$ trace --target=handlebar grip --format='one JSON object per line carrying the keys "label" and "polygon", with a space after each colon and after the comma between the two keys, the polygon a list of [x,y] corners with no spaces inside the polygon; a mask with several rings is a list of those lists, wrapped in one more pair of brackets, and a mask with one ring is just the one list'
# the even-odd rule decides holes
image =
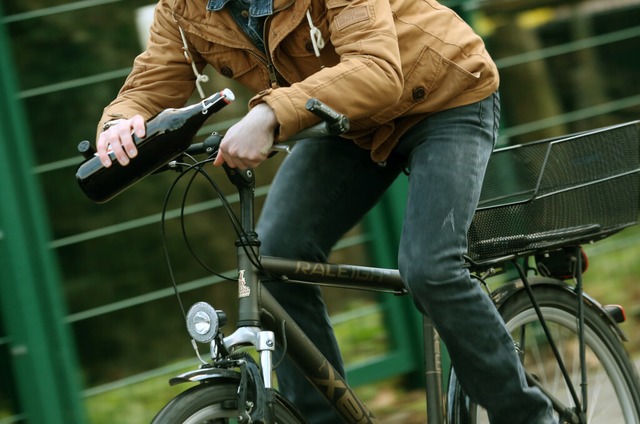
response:
{"label": "handlebar grip", "polygon": [[347,132],[350,126],[349,119],[344,115],[339,113],[317,99],[316,98],[312,98],[307,101],[305,108],[325,121],[329,133],[333,135],[338,135]]}
{"label": "handlebar grip", "polygon": [[210,153],[218,149],[223,136],[216,132],[214,132],[206,138],[203,142],[191,144],[184,153],[194,155],[202,154],[206,153]]}

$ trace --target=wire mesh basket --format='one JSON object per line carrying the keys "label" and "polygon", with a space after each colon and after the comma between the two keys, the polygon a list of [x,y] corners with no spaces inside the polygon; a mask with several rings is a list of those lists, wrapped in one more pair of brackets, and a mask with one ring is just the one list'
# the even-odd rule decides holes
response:
{"label": "wire mesh basket", "polygon": [[640,120],[628,123],[531,143],[497,149],[490,160],[478,209],[469,231],[469,257],[473,260],[483,260],[603,238],[637,222],[640,199]]}

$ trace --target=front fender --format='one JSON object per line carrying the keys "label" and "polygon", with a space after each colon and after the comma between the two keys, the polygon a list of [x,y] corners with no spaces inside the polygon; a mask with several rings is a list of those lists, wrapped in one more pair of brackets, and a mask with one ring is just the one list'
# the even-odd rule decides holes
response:
{"label": "front fender", "polygon": [[237,371],[222,368],[204,367],[199,369],[186,372],[170,379],[168,383],[172,386],[184,383],[196,383],[205,382],[211,380],[218,380],[240,382],[241,377],[239,372]]}

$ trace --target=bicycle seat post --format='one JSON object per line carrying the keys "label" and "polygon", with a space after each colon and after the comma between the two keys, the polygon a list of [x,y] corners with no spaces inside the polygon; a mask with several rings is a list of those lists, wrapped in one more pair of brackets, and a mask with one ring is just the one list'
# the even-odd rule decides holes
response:
{"label": "bicycle seat post", "polygon": [[238,295],[239,299],[238,322],[238,327],[248,326],[259,327],[260,317],[258,301],[259,291],[257,287],[259,281],[256,261],[259,256],[259,247],[260,243],[254,230],[255,221],[254,210],[255,175],[252,169],[242,170],[228,167],[225,163],[224,168],[230,181],[235,185],[238,190],[240,201],[240,222],[242,229],[241,235],[236,242],[238,262]]}

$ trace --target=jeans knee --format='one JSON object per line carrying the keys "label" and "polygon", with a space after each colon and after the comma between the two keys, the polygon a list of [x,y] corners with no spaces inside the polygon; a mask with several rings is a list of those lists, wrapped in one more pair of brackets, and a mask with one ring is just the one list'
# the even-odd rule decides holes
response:
{"label": "jeans knee", "polygon": [[436,285],[451,279],[457,277],[459,266],[448,261],[444,258],[436,258],[432,259],[427,257],[418,259],[404,261],[400,257],[399,264],[399,270],[406,285],[410,288],[414,286]]}
{"label": "jeans knee", "polygon": [[457,291],[463,289],[460,284],[467,284],[469,280],[468,272],[457,263],[446,263],[446,261],[427,261],[412,261],[411,263],[399,264],[400,272],[406,287],[419,309],[425,314],[429,308],[428,305],[432,302],[439,302],[448,297]]}

